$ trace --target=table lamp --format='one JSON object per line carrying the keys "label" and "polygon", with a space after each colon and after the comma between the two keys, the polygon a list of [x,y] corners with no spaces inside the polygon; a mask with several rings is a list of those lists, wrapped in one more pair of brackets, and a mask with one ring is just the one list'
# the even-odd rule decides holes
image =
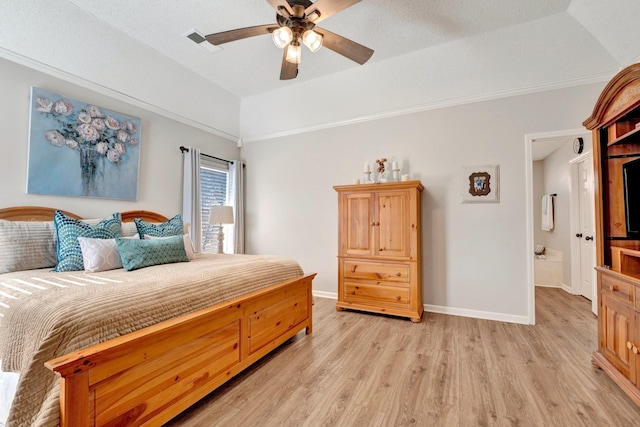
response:
{"label": "table lamp", "polygon": [[215,205],[210,207],[209,224],[218,224],[219,229],[218,242],[218,246],[217,253],[224,253],[224,249],[223,247],[224,241],[223,224],[234,224],[233,210],[233,206],[225,206]]}

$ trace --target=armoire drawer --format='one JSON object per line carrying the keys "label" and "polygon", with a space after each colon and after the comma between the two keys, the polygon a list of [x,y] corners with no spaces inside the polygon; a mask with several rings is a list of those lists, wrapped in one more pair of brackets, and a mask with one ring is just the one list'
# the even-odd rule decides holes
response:
{"label": "armoire drawer", "polygon": [[603,274],[601,277],[601,287],[602,291],[607,293],[625,302],[632,304],[634,303],[634,288],[635,288],[632,284],[625,282],[613,277]]}
{"label": "armoire drawer", "polygon": [[353,302],[370,303],[382,306],[382,305],[398,307],[409,307],[410,301],[410,293],[409,289],[405,287],[391,286],[358,282],[351,282],[345,281],[344,286],[344,300],[347,302]]}
{"label": "armoire drawer", "polygon": [[408,283],[410,278],[410,268],[408,264],[362,262],[354,260],[346,260],[344,264],[343,274],[345,278],[355,279],[380,280],[390,282]]}

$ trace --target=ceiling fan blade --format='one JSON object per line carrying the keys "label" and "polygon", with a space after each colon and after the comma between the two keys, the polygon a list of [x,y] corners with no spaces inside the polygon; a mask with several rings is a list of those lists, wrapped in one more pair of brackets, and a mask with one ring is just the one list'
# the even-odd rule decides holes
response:
{"label": "ceiling fan blade", "polygon": [[[289,4],[286,0],[267,0],[271,6],[275,9],[277,13],[287,18],[294,14],[293,10]],[[283,11],[284,8],[284,13]]]}
{"label": "ceiling fan blade", "polygon": [[277,24],[266,24],[268,25],[263,25],[243,28],[217,33],[206,35],[205,39],[213,45],[218,45],[250,37],[269,34],[279,27]]}
{"label": "ceiling fan blade", "polygon": [[309,16],[316,11],[319,15],[319,17],[315,18],[311,15],[311,20],[316,24],[329,17],[361,1],[362,0],[318,0],[305,10],[305,15]]}
{"label": "ceiling fan blade", "polygon": [[334,33],[322,28],[315,27],[314,31],[315,31],[323,36],[323,46],[360,64],[366,63],[373,54],[374,50]]}
{"label": "ceiling fan blade", "polygon": [[288,80],[296,78],[298,73],[298,64],[292,63],[286,61],[286,48],[284,50],[281,69],[280,80]]}

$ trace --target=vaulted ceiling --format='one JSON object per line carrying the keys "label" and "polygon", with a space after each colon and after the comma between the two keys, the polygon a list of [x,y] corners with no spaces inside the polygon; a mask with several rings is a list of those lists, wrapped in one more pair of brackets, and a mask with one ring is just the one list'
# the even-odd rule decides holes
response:
{"label": "vaulted ceiling", "polygon": [[359,65],[325,48],[314,54],[304,48],[297,80],[279,81],[282,53],[266,35],[229,43],[209,51],[184,36],[195,29],[204,35],[243,27],[274,23],[277,15],[266,0],[33,0],[1,0],[0,5],[0,55],[11,59],[41,65],[130,97],[191,122],[235,138],[258,139],[326,125],[378,117],[464,101],[607,80],[621,68],[640,58],[639,2],[635,0],[404,0],[364,0],[323,21],[321,26],[376,51],[367,64]]}

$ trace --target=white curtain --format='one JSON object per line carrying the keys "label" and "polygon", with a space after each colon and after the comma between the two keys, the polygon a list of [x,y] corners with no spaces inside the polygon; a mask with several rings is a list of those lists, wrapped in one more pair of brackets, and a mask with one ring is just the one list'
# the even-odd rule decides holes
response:
{"label": "white curtain", "polygon": [[188,147],[189,152],[183,152],[183,209],[182,214],[184,223],[190,223],[190,235],[196,252],[202,252],[201,229],[202,224],[200,200],[200,150],[192,147]]}
{"label": "white curtain", "polygon": [[244,163],[236,160],[229,165],[229,202],[234,208],[234,221],[233,232],[231,236],[226,236],[232,241],[233,247],[233,253],[240,254],[245,253],[244,242],[245,244],[244,229],[245,228],[244,221]]}

